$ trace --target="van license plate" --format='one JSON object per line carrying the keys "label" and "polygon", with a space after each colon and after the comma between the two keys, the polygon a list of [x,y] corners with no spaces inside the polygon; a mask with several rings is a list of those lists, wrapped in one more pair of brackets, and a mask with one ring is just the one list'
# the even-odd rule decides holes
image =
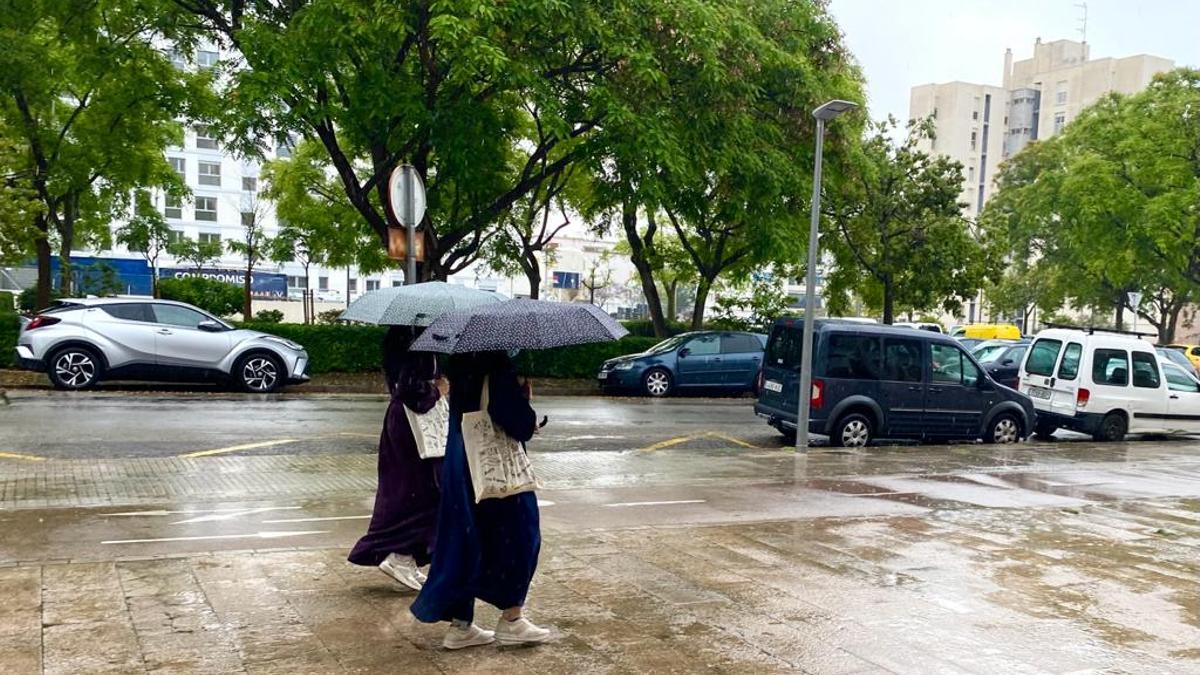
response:
{"label": "van license plate", "polygon": [[776,381],[768,380],[764,382],[763,388],[768,391],[776,392],[777,393],[782,392],[783,387],[781,383]]}
{"label": "van license plate", "polygon": [[1036,386],[1030,386],[1027,394],[1033,398],[1048,400],[1052,398],[1052,391],[1047,388]]}

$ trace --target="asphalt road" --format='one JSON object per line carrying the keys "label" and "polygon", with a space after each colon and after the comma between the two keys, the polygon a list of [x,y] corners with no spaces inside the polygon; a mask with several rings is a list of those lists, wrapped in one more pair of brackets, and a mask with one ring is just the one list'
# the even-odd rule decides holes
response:
{"label": "asphalt road", "polygon": [[[374,453],[387,401],[377,396],[300,396],[186,395],[78,394],[10,392],[10,405],[0,407],[0,452],[59,459],[226,455]],[[701,445],[770,448],[782,447],[781,437],[752,414],[752,399],[651,399],[594,397],[548,397],[535,400],[539,414],[548,416],[549,423],[537,440],[538,452],[634,450],[693,441]]]}

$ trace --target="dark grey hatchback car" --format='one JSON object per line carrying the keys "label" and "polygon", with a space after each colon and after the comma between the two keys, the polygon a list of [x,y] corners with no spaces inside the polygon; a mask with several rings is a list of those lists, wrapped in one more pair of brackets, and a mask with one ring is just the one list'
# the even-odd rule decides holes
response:
{"label": "dark grey hatchback car", "polygon": [[[1015,443],[1027,436],[1034,427],[1036,413],[1029,397],[996,383],[970,354],[951,338],[930,332],[832,320],[817,320],[814,325],[814,367],[809,433],[827,435],[835,446],[862,447],[879,438],[930,440],[935,439],[983,440],[990,443]],[[754,411],[786,435],[796,431],[803,320],[788,318],[776,322],[765,353],[762,388]]]}

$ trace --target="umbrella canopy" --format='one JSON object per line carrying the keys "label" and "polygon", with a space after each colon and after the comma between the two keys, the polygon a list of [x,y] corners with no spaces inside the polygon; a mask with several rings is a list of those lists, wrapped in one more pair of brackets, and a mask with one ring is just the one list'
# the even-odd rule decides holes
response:
{"label": "umbrella canopy", "polygon": [[629,333],[622,326],[594,305],[549,302],[537,300],[518,299],[469,311],[448,314],[433,322],[425,332],[412,346],[411,350],[447,353],[497,351],[517,349],[540,349],[613,340]]}
{"label": "umbrella canopy", "polygon": [[504,298],[493,292],[476,290],[439,281],[430,281],[417,284],[369,291],[354,301],[339,317],[343,320],[383,325],[429,326],[438,317],[450,313],[503,302]]}

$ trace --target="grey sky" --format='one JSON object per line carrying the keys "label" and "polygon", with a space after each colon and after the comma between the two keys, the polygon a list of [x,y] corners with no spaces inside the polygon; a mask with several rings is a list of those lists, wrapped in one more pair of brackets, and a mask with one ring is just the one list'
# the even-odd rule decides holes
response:
{"label": "grey sky", "polygon": [[[866,75],[871,116],[879,119],[890,113],[903,121],[908,115],[909,90],[913,85],[959,80],[1000,86],[1005,47],[1012,47],[1015,61],[1032,56],[1034,40],[1081,39],[1078,30],[1082,11],[1073,0],[830,0],[830,9],[841,26],[847,43]],[[1088,0],[1088,36],[1092,58],[1126,56],[1145,53],[1172,59],[1180,66],[1200,66],[1200,0]]]}

